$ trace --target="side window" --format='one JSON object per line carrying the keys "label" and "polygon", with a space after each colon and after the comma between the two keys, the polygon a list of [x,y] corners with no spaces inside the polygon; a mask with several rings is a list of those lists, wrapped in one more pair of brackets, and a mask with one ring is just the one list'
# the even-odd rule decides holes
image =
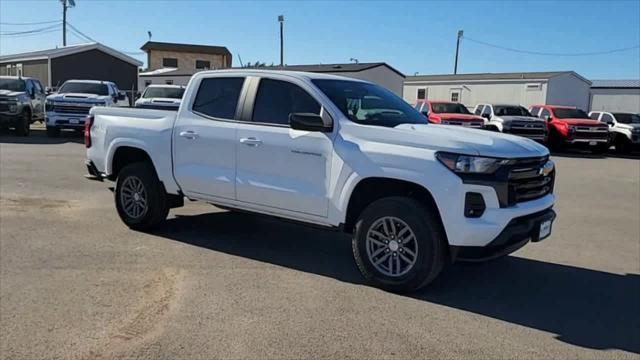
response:
{"label": "side window", "polygon": [[540,107],[535,106],[533,107],[532,107],[530,111],[532,115],[537,117],[540,110]]}
{"label": "side window", "polygon": [[178,59],[176,58],[163,58],[163,67],[167,67],[176,68],[178,67]]}
{"label": "side window", "polygon": [[289,115],[292,113],[307,113],[320,114],[321,107],[316,100],[311,97],[308,93],[298,86],[288,82],[262,78],[260,82],[255,101],[252,121],[257,122],[285,125],[289,125]]}
{"label": "side window", "polygon": [[422,88],[417,90],[417,99],[422,100],[426,99],[426,89]]}
{"label": "side window", "polygon": [[491,107],[488,105],[486,105],[483,110],[481,114],[484,116],[492,114],[491,113]]}
{"label": "side window", "polygon": [[601,120],[599,121],[606,123],[612,123],[613,121],[613,117],[611,115],[607,114],[603,114]]}
{"label": "side window", "polygon": [[32,94],[35,89],[32,80],[27,80],[26,83],[26,90],[28,94]]}
{"label": "side window", "polygon": [[41,94],[44,92],[44,91],[39,81],[35,80],[34,79],[33,83],[35,90],[36,93]]}
{"label": "side window", "polygon": [[475,110],[474,113],[476,115],[480,115],[482,112],[482,108],[483,110],[484,105],[477,105]]}
{"label": "side window", "polygon": [[598,120],[600,113],[596,112],[592,112],[589,116],[590,118],[594,120]]}
{"label": "side window", "polygon": [[545,108],[544,107],[540,113],[539,117],[544,119],[551,116],[550,111]]}
{"label": "side window", "polygon": [[234,119],[236,112],[239,95],[241,91],[244,82],[244,78],[230,78],[222,77],[220,78],[207,78],[202,80],[192,107],[193,111],[199,113],[216,118],[229,119]]}

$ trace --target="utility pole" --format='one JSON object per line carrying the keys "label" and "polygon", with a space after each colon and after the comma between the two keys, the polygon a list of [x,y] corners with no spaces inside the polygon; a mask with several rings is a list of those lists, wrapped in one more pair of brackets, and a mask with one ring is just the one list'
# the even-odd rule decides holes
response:
{"label": "utility pole", "polygon": [[279,15],[278,17],[278,21],[280,25],[280,65],[281,67],[284,66],[283,49],[283,29],[284,17],[283,15]]}
{"label": "utility pole", "polygon": [[66,22],[67,13],[67,9],[70,7],[74,7],[75,5],[75,0],[59,0],[62,4],[63,8],[63,18],[62,22],[63,28],[62,33],[63,31],[63,46],[66,46],[67,43],[66,38],[66,28],[67,20]]}
{"label": "utility pole", "polygon": [[457,34],[457,41],[455,57],[454,74],[457,74],[458,62],[459,48],[460,44],[460,40],[463,36],[463,30],[459,30]]}

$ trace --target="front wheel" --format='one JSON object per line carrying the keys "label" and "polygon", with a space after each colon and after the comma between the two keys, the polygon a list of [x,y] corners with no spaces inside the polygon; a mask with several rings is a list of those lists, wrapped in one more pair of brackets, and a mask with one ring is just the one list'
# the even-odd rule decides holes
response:
{"label": "front wheel", "polygon": [[592,147],[591,152],[595,154],[601,154],[606,153],[610,146],[609,143],[605,143],[607,144],[599,144]]}
{"label": "front wheel", "polygon": [[52,138],[56,138],[60,136],[60,129],[56,127],[52,127],[48,126],[46,128],[47,136]]}
{"label": "front wheel", "polygon": [[129,227],[136,230],[149,230],[156,226],[165,220],[169,211],[169,207],[166,193],[152,166],[147,163],[134,163],[124,167],[118,175],[115,192],[114,192],[116,207],[121,220]]}
{"label": "front wheel", "polygon": [[21,115],[19,119],[16,120],[15,129],[17,135],[22,136],[28,136],[30,132],[31,116],[30,112],[25,110]]}
{"label": "front wheel", "polygon": [[366,208],[357,221],[352,241],[352,247],[356,263],[363,276],[375,286],[393,292],[409,292],[417,290],[434,280],[443,268],[446,257],[446,239],[444,231],[433,210],[412,198],[404,197],[388,197],[376,201]]}

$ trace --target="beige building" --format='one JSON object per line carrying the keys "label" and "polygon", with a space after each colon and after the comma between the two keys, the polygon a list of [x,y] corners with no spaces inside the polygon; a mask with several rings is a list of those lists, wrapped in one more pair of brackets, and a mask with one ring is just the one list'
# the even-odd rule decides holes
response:
{"label": "beige building", "polygon": [[140,73],[139,86],[141,90],[151,84],[168,84],[185,85],[193,74],[199,71],[215,69],[222,69],[231,67],[232,61],[232,55],[226,47],[218,46],[200,45],[157,42],[149,41],[140,48],[147,53],[147,71]]}

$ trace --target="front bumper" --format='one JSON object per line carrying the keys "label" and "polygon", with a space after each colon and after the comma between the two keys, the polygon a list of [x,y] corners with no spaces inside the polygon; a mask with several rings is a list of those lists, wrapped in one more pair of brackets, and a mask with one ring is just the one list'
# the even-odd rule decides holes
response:
{"label": "front bumper", "polygon": [[[512,219],[502,231],[493,240],[483,247],[464,246],[452,247],[452,252],[454,260],[467,261],[484,261],[499,257],[513,252],[526,245],[529,241],[534,242],[538,242],[543,240],[550,235],[553,222],[556,217],[556,212],[551,208],[532,214],[519,217]],[[548,233],[543,237],[541,237],[541,230],[542,224],[548,225]]]}
{"label": "front bumper", "polygon": [[0,123],[13,123],[17,120],[20,119],[20,113],[12,113],[2,112],[4,113],[0,113]]}
{"label": "front bumper", "polygon": [[88,114],[72,113],[66,113],[46,112],[46,123],[47,127],[51,127],[71,129],[82,129],[84,126],[86,118]]}

